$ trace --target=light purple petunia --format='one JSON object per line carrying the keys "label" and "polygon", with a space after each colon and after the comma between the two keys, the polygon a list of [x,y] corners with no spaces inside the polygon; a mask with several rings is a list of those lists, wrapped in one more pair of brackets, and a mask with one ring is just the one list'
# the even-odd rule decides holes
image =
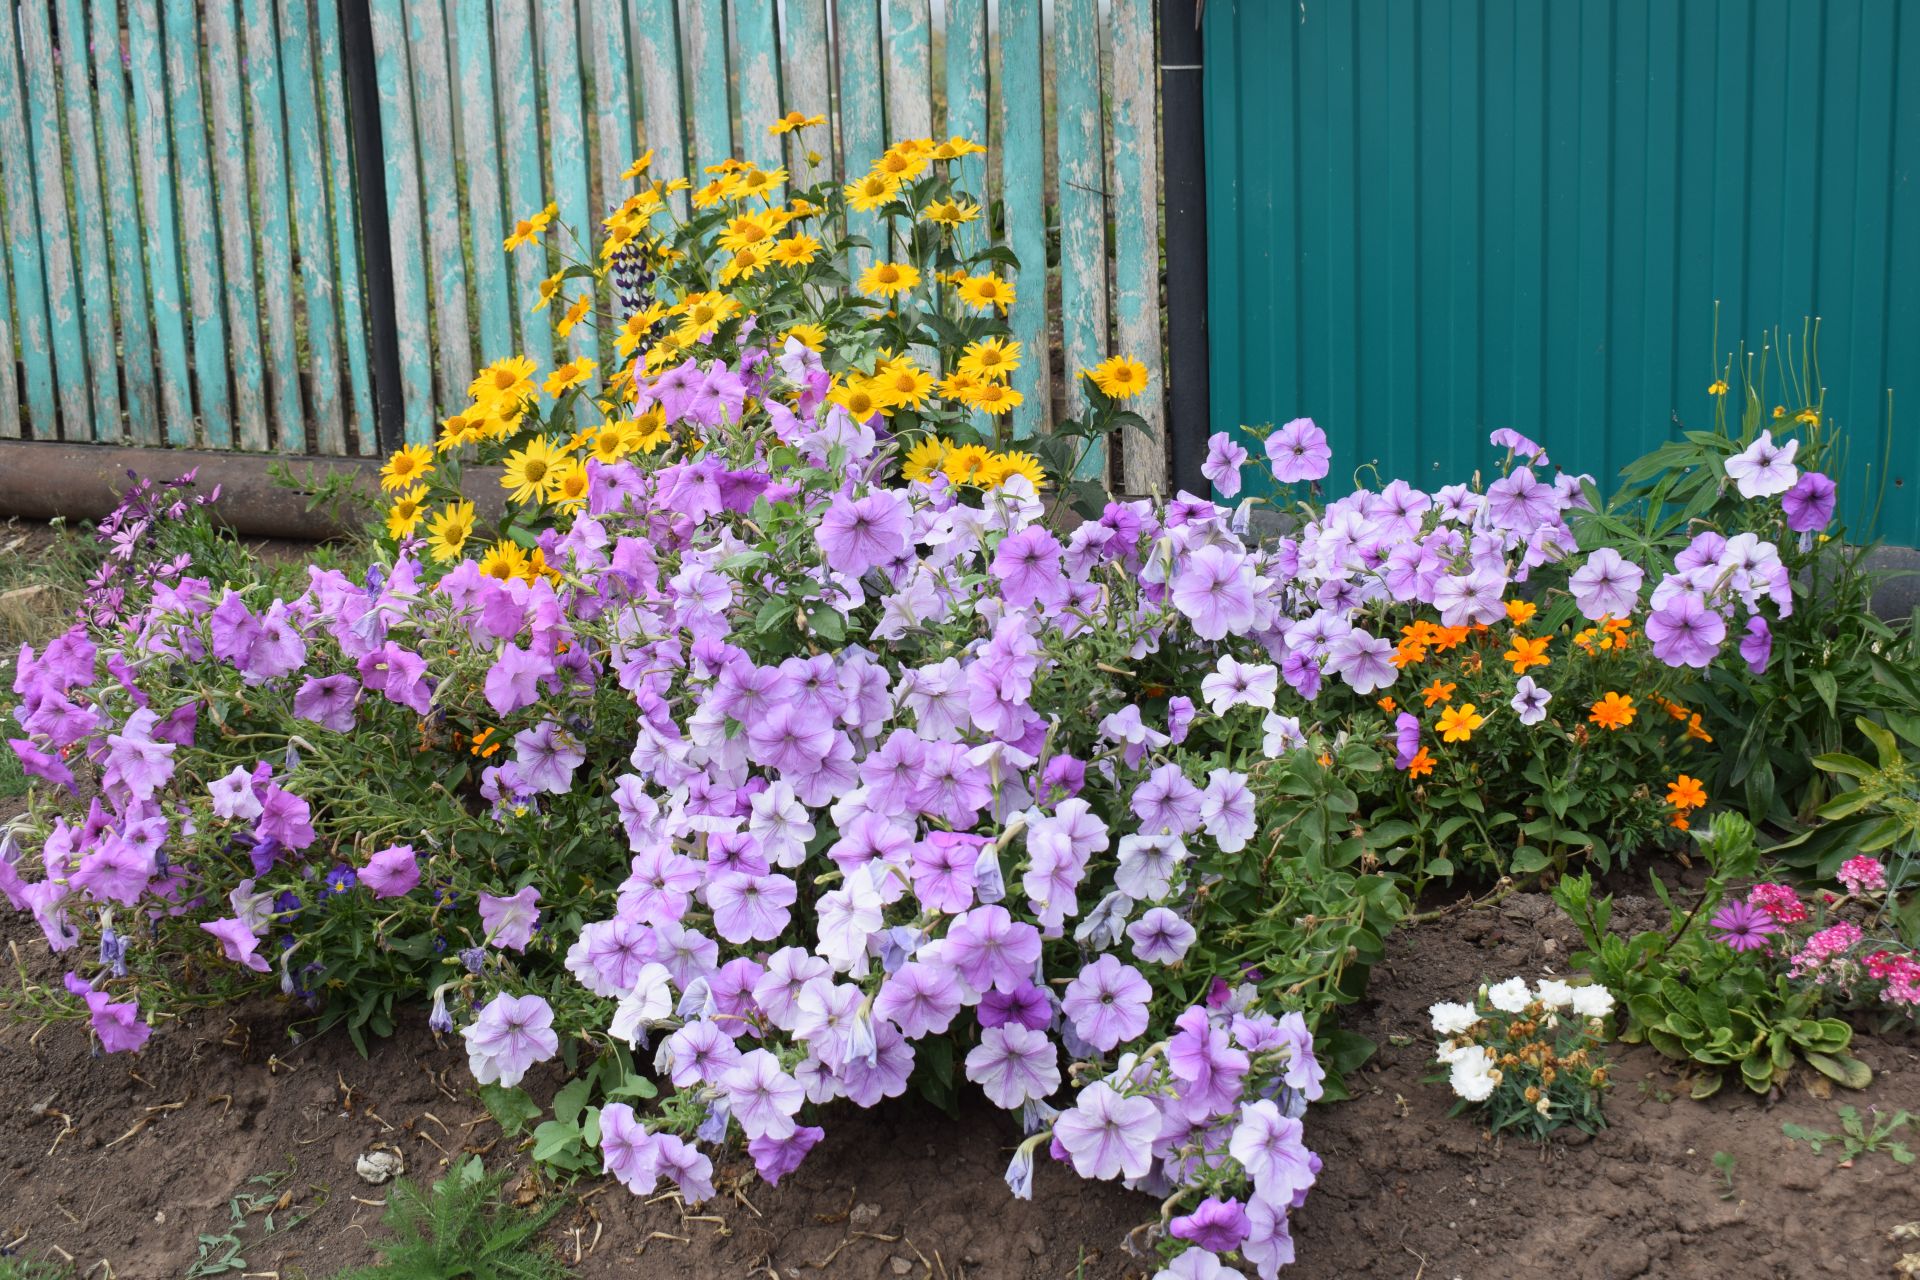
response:
{"label": "light purple petunia", "polygon": [[909,1039],[944,1033],[962,1007],[962,990],[958,975],[950,965],[910,960],[886,978],[875,1001],[874,1015],[892,1022]]}
{"label": "light purple petunia", "polygon": [[1194,634],[1212,641],[1245,631],[1257,618],[1251,569],[1244,555],[1210,543],[1194,552],[1178,567],[1172,598],[1176,608],[1192,622]]}
{"label": "light purple petunia", "polygon": [[383,899],[404,896],[417,886],[420,880],[420,873],[414,849],[411,845],[403,844],[383,849],[373,854],[359,873],[359,880],[373,892],[374,897]]}
{"label": "light purple petunia", "polygon": [[1211,483],[1222,498],[1233,499],[1242,488],[1241,468],[1248,459],[1248,451],[1225,432],[1209,436],[1206,460],[1201,465],[1201,474]]}
{"label": "light purple petunia", "polygon": [[1251,1225],[1244,1205],[1238,1200],[1208,1196],[1189,1214],[1173,1218],[1169,1225],[1169,1234],[1176,1239],[1186,1240],[1201,1249],[1223,1254],[1237,1249],[1250,1233]]}
{"label": "light purple petunia", "polygon": [[1200,827],[1202,812],[1202,793],[1184,774],[1178,764],[1170,762],[1156,767],[1132,793],[1129,804],[1132,813],[1140,820],[1142,832],[1156,834],[1164,831],[1180,837]]}
{"label": "light purple petunia", "polygon": [[514,711],[533,704],[539,698],[539,681],[555,673],[554,664],[543,656],[514,644],[507,644],[502,650],[498,659],[489,669],[484,682],[484,692],[489,705],[497,716],[504,717]]}
{"label": "light purple petunia", "polygon": [[1005,908],[995,905],[972,908],[953,922],[946,935],[942,955],[965,983],[977,993],[993,989],[1010,992],[1024,984],[1041,956],[1041,938],[1039,930],[1029,923],[1015,921]]}
{"label": "light purple petunia", "polygon": [[1548,690],[1541,688],[1531,676],[1521,676],[1516,683],[1515,692],[1510,704],[1521,723],[1530,726],[1540,723],[1546,717],[1546,709],[1553,696]]}
{"label": "light purple petunia", "polygon": [[258,939],[244,920],[236,918],[223,918],[214,921],[201,923],[200,928],[218,939],[227,959],[257,972],[264,973],[271,971],[268,961],[257,954]]}
{"label": "light purple petunia", "polygon": [[838,495],[821,518],[815,534],[827,565],[835,571],[855,577],[906,552],[909,547],[909,510],[904,494],[878,489],[861,499]]}
{"label": "light purple petunia", "polygon": [[1247,776],[1236,771],[1216,767],[1209,772],[1209,781],[1200,798],[1199,816],[1202,827],[1223,853],[1235,853],[1245,848],[1258,828],[1255,801]]}
{"label": "light purple petunia", "polygon": [[1131,942],[1134,956],[1143,963],[1177,964],[1198,937],[1196,929],[1171,908],[1153,907],[1143,913],[1140,918],[1127,926],[1126,933]]}
{"label": "light purple petunia", "polygon": [[1106,1180],[1122,1176],[1131,1179],[1144,1177],[1151,1166],[1153,1145],[1161,1125],[1160,1112],[1152,1100],[1144,1097],[1124,1097],[1104,1081],[1097,1081],[1079,1092],[1074,1107],[1060,1114],[1054,1125],[1054,1135],[1082,1177]]}
{"label": "light purple petunia", "polygon": [[479,896],[479,910],[487,945],[522,952],[530,940],[540,915],[537,904],[541,896],[537,886],[527,885],[511,896],[498,896],[482,892]]}
{"label": "light purple petunia", "polygon": [[1634,616],[1639,602],[1639,593],[1645,578],[1644,569],[1626,560],[1612,547],[1601,547],[1589,555],[1585,563],[1570,576],[1569,588],[1584,617],[1596,622],[1606,618],[1625,619]]}
{"label": "light purple petunia", "polygon": [[1775,444],[1770,430],[1765,430],[1743,451],[1727,459],[1724,465],[1727,477],[1734,481],[1741,496],[1749,499],[1786,493],[1793,487],[1798,476],[1794,461],[1799,445],[1798,439],[1791,439],[1782,444]]}
{"label": "light purple petunia", "polygon": [[795,882],[786,876],[771,874],[726,873],[714,876],[706,888],[706,900],[713,914],[714,928],[726,941],[739,945],[752,941],[771,941],[779,937],[788,924],[791,908],[798,896]]}
{"label": "light purple petunia", "polygon": [[635,1195],[650,1195],[658,1182],[659,1168],[654,1138],[644,1127],[629,1104],[616,1102],[603,1105],[599,1117],[600,1145],[603,1161],[603,1171],[615,1177]]}
{"label": "light purple petunia", "polygon": [[984,1029],[978,1045],[968,1053],[965,1062],[966,1078],[980,1085],[989,1099],[1005,1110],[1015,1110],[1029,1102],[1044,1100],[1059,1088],[1061,1081],[1057,1047],[1044,1033],[1014,1022]]}
{"label": "light purple petunia", "polygon": [[334,732],[351,732],[355,722],[354,710],[361,685],[351,676],[343,673],[327,676],[309,676],[295,693],[293,705],[294,715]]}
{"label": "light purple petunia", "polygon": [[1009,605],[1018,607],[1034,604],[1056,609],[1066,599],[1066,581],[1061,568],[1061,547],[1052,533],[1035,524],[1006,537],[998,545],[989,570],[1001,585],[1000,597]]}
{"label": "light purple petunia", "polygon": [[766,1137],[778,1140],[790,1136],[796,1127],[793,1119],[804,1101],[804,1089],[794,1078],[781,1069],[778,1059],[765,1049],[752,1049],[722,1075],[717,1083],[728,1099],[732,1115],[750,1139]]}
{"label": "light purple petunia", "polygon": [[1356,628],[1334,638],[1328,650],[1326,670],[1341,677],[1355,692],[1364,696],[1392,685],[1400,673],[1391,660],[1395,645],[1386,639]]}
{"label": "light purple petunia", "polygon": [[1680,591],[1646,617],[1645,629],[1655,656],[1669,666],[1705,669],[1718,654],[1726,633],[1726,620],[1708,605],[1697,591]]}
{"label": "light purple petunia", "polygon": [[1062,999],[1062,1012],[1072,1021],[1077,1032],[1087,1043],[1104,1052],[1143,1033],[1147,1027],[1152,988],[1139,972],[1111,955],[1102,955],[1084,967],[1068,986]]}
{"label": "light purple petunia", "polygon": [[466,1041],[471,1072],[480,1084],[497,1083],[506,1088],[516,1086],[532,1066],[558,1053],[558,1037],[552,1028],[553,1012],[546,1000],[537,995],[514,996],[502,992],[483,1008],[475,1021],[460,1032]]}
{"label": "light purple petunia", "polygon": [[107,993],[96,990],[91,984],[70,971],[64,976],[64,984],[70,993],[81,997],[88,1007],[92,1029],[99,1037],[102,1050],[107,1053],[136,1052],[144,1046],[151,1034],[151,1028],[139,1018],[139,1005],[132,1001],[114,1002]]}
{"label": "light purple petunia", "polygon": [[1739,652],[1754,674],[1763,674],[1769,664],[1773,647],[1773,637],[1769,624],[1764,616],[1757,613],[1750,617],[1739,645]]}
{"label": "light purple petunia", "polygon": [[261,816],[262,806],[254,790],[252,770],[236,765],[228,774],[208,784],[208,790],[215,814],[222,819],[250,822]]}
{"label": "light purple petunia", "polygon": [[1261,1198],[1276,1204],[1290,1203],[1296,1194],[1309,1188],[1316,1178],[1310,1155],[1302,1140],[1304,1127],[1299,1119],[1283,1115],[1273,1100],[1262,1100],[1244,1108],[1229,1143],[1229,1152],[1246,1170]]}
{"label": "light purple petunia", "polygon": [[1265,450],[1277,481],[1288,484],[1322,479],[1328,472],[1332,452],[1325,432],[1307,418],[1290,420],[1266,439]]}
{"label": "light purple petunia", "polygon": [[793,1132],[782,1138],[763,1137],[751,1139],[747,1145],[748,1152],[754,1161],[759,1176],[771,1186],[777,1186],[781,1179],[796,1170],[810,1151],[824,1136],[824,1130],[818,1127],[796,1126]]}

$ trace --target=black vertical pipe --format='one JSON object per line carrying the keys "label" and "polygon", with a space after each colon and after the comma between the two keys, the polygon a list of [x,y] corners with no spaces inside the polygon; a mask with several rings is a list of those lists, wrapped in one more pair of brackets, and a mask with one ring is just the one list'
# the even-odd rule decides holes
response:
{"label": "black vertical pipe", "polygon": [[1160,0],[1160,44],[1166,245],[1169,417],[1172,489],[1204,494],[1209,488],[1201,473],[1210,427],[1207,331],[1207,246],[1202,55],[1202,0]]}
{"label": "black vertical pipe", "polygon": [[404,405],[401,388],[383,142],[369,0],[339,0],[347,105],[353,145],[362,264],[364,271],[377,442],[382,453],[396,450],[404,443]]}

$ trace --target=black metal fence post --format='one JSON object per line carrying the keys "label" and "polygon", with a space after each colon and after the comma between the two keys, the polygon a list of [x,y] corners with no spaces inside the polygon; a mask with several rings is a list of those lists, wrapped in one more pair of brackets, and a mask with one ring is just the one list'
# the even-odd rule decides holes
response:
{"label": "black metal fence post", "polygon": [[364,270],[377,441],[382,452],[392,452],[404,443],[404,406],[401,389],[383,143],[369,0],[339,0],[347,106],[353,143],[358,217]]}
{"label": "black metal fence post", "polygon": [[1201,0],[1160,0],[1160,45],[1166,241],[1169,420],[1172,489],[1204,494],[1209,488],[1201,473],[1210,427],[1207,331],[1207,250]]}

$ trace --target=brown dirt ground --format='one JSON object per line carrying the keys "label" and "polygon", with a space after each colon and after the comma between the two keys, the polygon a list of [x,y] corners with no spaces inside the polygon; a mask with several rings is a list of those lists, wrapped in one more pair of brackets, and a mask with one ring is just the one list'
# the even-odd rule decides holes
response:
{"label": "brown dirt ground", "polygon": [[[1544,897],[1529,895],[1397,934],[1367,1003],[1350,1012],[1349,1025],[1381,1042],[1381,1054],[1356,1077],[1353,1101],[1314,1109],[1308,1131],[1327,1168],[1296,1224],[1297,1277],[1492,1277],[1551,1274],[1576,1280],[1653,1277],[1892,1275],[1904,1250],[1889,1233],[1920,1216],[1920,1177],[1880,1155],[1847,1168],[1781,1136],[1783,1120],[1833,1130],[1840,1101],[1890,1108],[1920,1101],[1920,1052],[1912,1038],[1860,1043],[1878,1078],[1863,1095],[1827,1097],[1805,1080],[1769,1102],[1733,1090],[1704,1104],[1686,1099],[1684,1084],[1646,1049],[1620,1053],[1607,1130],[1593,1139],[1534,1146],[1487,1140],[1467,1118],[1448,1118],[1445,1088],[1422,1083],[1431,1051],[1422,1011],[1484,979],[1557,968],[1572,937]],[[247,1272],[319,1277],[368,1258],[383,1193],[354,1176],[355,1157],[381,1143],[401,1151],[413,1173],[430,1176],[464,1150],[525,1164],[471,1095],[458,1045],[438,1045],[417,1019],[362,1060],[342,1035],[290,1044],[280,1008],[199,1013],[158,1032],[139,1058],[92,1058],[81,1024],[0,1028],[0,1058],[9,1084],[0,1111],[0,1238],[31,1258],[70,1254],[82,1268],[131,1280],[185,1275],[199,1234],[230,1229],[229,1201],[256,1175],[293,1169],[279,1233],[264,1237],[257,1215],[242,1233]],[[1149,1269],[1123,1247],[1126,1230],[1154,1212],[1149,1199],[1043,1167],[1032,1203],[1011,1201],[999,1179],[1014,1133],[984,1105],[953,1118],[905,1101],[870,1113],[836,1112],[822,1147],[778,1190],[758,1185],[740,1157],[721,1163],[721,1197],[694,1215],[665,1198],[644,1204],[607,1182],[588,1182],[553,1227],[553,1242],[584,1277],[910,1276],[1000,1278],[1136,1277]],[[0,920],[0,941],[17,945],[32,980],[56,983],[59,970],[27,920]],[[1721,1151],[1734,1157],[1731,1192],[1711,1161]],[[551,1070],[528,1083],[542,1097],[560,1082]]]}

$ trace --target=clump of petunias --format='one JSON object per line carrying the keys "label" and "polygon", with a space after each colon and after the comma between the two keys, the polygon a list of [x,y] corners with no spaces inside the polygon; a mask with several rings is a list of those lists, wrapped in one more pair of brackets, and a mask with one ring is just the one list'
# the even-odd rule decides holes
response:
{"label": "clump of petunias", "polygon": [[1494,1133],[1510,1130],[1537,1141],[1566,1125],[1590,1133],[1604,1126],[1602,1107],[1610,1070],[1601,1050],[1615,1002],[1605,987],[1545,978],[1532,985],[1517,976],[1492,986],[1483,985],[1469,1002],[1435,1004],[1429,1009],[1431,1028],[1439,1038],[1436,1060],[1445,1070],[1431,1079],[1445,1080],[1457,1099],[1452,1113],[1476,1110]]}

